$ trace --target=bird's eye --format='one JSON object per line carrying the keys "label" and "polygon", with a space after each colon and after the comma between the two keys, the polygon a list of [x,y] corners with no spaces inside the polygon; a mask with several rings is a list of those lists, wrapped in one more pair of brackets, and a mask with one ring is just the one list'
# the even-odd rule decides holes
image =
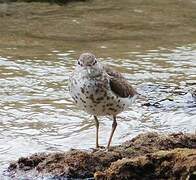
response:
{"label": "bird's eye", "polygon": [[94,65],[98,62],[96,60],[95,60],[92,65]]}
{"label": "bird's eye", "polygon": [[78,60],[78,65],[82,65],[81,64]]}

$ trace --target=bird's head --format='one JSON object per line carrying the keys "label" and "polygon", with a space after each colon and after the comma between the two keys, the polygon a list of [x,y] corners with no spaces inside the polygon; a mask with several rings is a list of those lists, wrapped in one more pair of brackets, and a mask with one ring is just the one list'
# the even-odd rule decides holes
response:
{"label": "bird's head", "polygon": [[77,61],[78,66],[85,67],[92,67],[96,65],[97,63],[96,57],[91,53],[83,53],[83,55],[82,53]]}
{"label": "bird's head", "polygon": [[78,70],[83,72],[84,76],[86,75],[89,76],[94,77],[99,75],[102,68],[101,64],[97,61],[96,56],[91,53],[83,53],[83,55],[82,53],[77,61],[77,63],[76,67]]}

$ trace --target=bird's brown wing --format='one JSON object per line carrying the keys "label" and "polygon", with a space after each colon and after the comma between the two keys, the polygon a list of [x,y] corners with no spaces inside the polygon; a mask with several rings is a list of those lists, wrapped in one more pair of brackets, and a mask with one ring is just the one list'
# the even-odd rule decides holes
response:
{"label": "bird's brown wing", "polygon": [[110,87],[113,92],[120,97],[123,98],[130,97],[128,96],[132,97],[138,93],[135,90],[129,83],[122,75],[122,74],[118,72],[113,70],[110,68],[106,66],[104,66],[106,72],[110,77]]}
{"label": "bird's brown wing", "polygon": [[107,74],[112,77],[119,78],[124,78],[121,73],[118,72],[113,70],[113,69],[105,65],[104,64],[104,68]]}

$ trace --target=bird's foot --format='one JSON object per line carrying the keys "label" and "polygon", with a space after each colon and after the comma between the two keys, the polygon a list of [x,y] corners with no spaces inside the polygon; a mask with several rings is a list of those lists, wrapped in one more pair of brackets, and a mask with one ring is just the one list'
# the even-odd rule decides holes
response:
{"label": "bird's foot", "polygon": [[98,145],[96,148],[97,149],[105,149],[105,147],[103,146]]}
{"label": "bird's foot", "polygon": [[91,148],[93,152],[99,151],[103,151],[104,150],[105,152],[106,148],[103,146],[98,146],[95,148]]}

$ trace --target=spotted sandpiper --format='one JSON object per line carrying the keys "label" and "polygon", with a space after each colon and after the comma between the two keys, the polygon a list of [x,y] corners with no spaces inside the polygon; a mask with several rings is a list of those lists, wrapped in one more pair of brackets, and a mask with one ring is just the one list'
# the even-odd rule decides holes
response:
{"label": "spotted sandpiper", "polygon": [[134,89],[124,77],[118,72],[111,69],[111,68],[100,63],[93,54],[89,53],[82,53],[77,61],[75,69],[70,77],[69,82],[69,90],[72,97],[75,102],[81,109],[94,116],[96,128],[96,148],[99,148],[98,138],[99,128],[99,122],[97,116],[102,116],[111,115],[113,118],[112,130],[109,139],[107,146],[107,149],[109,149],[114,132],[117,126],[116,117],[119,113],[127,109],[131,104],[136,97],[137,93]]}

